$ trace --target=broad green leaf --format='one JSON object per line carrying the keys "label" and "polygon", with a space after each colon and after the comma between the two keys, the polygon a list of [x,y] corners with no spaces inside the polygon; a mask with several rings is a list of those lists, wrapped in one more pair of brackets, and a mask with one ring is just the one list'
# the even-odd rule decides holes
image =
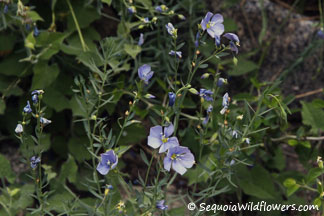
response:
{"label": "broad green leaf", "polygon": [[32,90],[37,89],[44,89],[52,84],[56,79],[59,74],[59,68],[57,64],[48,65],[48,63],[43,61],[36,64],[33,69],[34,73],[33,79],[32,82]]}
{"label": "broad green leaf", "polygon": [[27,14],[30,19],[31,17],[31,20],[35,22],[38,21],[44,21],[42,17],[35,11],[30,11],[32,10],[28,11],[27,10]]}
{"label": "broad green leaf", "polygon": [[69,104],[69,100],[59,91],[51,87],[47,89],[46,90],[46,95],[47,96],[43,97],[43,100],[46,104],[47,105],[52,108],[57,112],[59,112],[65,109],[69,109],[70,108]]}
{"label": "broad green leaf", "polygon": [[0,62],[0,69],[1,67],[0,74],[1,74],[9,76],[19,76],[19,77],[25,73],[28,68],[28,64],[24,62],[19,62],[19,60],[25,57],[25,54],[15,54],[17,53],[9,55],[7,57]]}
{"label": "broad green leaf", "polygon": [[75,161],[72,156],[69,155],[69,156],[66,162],[62,165],[59,178],[59,181],[64,182],[66,178],[67,179],[68,179],[70,183],[75,183],[76,181],[78,167]]}
{"label": "broad green leaf", "polygon": [[316,107],[311,103],[301,102],[302,104],[302,115],[303,123],[306,125],[311,126],[312,130],[314,133],[321,129],[322,130],[324,130],[324,110]]}
{"label": "broad green leaf", "polygon": [[68,145],[69,152],[72,154],[77,161],[81,162],[85,160],[87,160],[91,158],[91,156],[86,147],[87,147],[89,142],[87,138],[85,137],[74,137],[69,140]]}
{"label": "broad green leaf", "polygon": [[13,183],[15,180],[15,175],[12,170],[11,167],[9,160],[4,156],[5,155],[0,154],[0,178],[5,178],[11,183]]}
{"label": "broad green leaf", "polygon": [[237,179],[237,183],[244,192],[245,194],[249,195],[254,196],[261,199],[275,199],[278,195],[276,192],[272,179],[271,175],[269,174],[267,170],[260,166],[256,166],[249,170],[244,166],[238,166],[237,169],[237,173],[238,177]]}

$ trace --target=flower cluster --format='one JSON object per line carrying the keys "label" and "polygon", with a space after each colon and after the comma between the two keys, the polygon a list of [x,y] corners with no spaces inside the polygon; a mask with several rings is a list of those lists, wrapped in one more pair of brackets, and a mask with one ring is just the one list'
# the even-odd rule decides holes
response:
{"label": "flower cluster", "polygon": [[[203,31],[207,31],[208,35],[213,38],[215,39],[215,45],[220,48],[221,42],[221,37],[225,30],[223,24],[224,20],[222,15],[220,14],[214,14],[210,12],[208,12],[202,20],[200,26]],[[222,36],[230,40],[229,46],[231,50],[237,54],[238,52],[238,47],[240,43],[239,39],[237,35],[233,33],[227,33]],[[201,35],[199,31],[198,31],[196,35],[195,42],[196,49],[199,45],[199,39]]]}
{"label": "flower cluster", "polygon": [[171,123],[166,127],[159,126],[161,125],[155,126],[150,129],[150,133],[148,137],[148,145],[155,149],[159,148],[159,153],[163,153],[168,151],[164,159],[164,168],[168,171],[170,171],[171,166],[173,170],[182,175],[187,171],[187,168],[191,168],[195,162],[193,155],[187,147],[180,146],[177,137],[170,137],[174,131],[174,127],[172,123]]}

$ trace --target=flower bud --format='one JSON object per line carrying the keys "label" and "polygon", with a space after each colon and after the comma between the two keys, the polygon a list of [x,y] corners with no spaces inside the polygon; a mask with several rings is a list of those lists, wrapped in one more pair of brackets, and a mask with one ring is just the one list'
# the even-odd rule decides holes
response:
{"label": "flower bud", "polygon": [[193,94],[198,95],[200,93],[194,88],[190,88],[189,91],[190,92]]}

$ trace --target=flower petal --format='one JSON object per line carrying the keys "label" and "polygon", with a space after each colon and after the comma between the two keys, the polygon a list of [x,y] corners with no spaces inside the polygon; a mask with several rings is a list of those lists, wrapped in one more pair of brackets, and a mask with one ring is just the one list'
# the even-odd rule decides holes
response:
{"label": "flower petal", "polygon": [[205,30],[207,29],[207,25],[213,15],[213,13],[209,12],[207,12],[206,16],[204,18],[201,22],[202,29]]}
{"label": "flower petal", "polygon": [[178,173],[182,175],[188,170],[183,166],[182,165],[179,161],[175,160],[174,160],[172,164],[172,166],[173,170],[174,170]]}
{"label": "flower petal", "polygon": [[212,22],[216,24],[223,23],[224,21],[223,16],[220,14],[216,14],[212,17],[211,22]]}
{"label": "flower petal", "polygon": [[159,138],[151,136],[148,136],[148,142],[147,144],[153,148],[155,149],[160,147],[162,144],[162,140]]}
{"label": "flower petal", "polygon": [[166,156],[164,159],[163,164],[164,162],[164,169],[168,171],[170,171],[172,161],[171,158]]}
{"label": "flower petal", "polygon": [[106,175],[109,171],[110,169],[108,165],[106,164],[102,164],[104,163],[100,162],[97,167],[97,171],[102,175]]}
{"label": "flower petal", "polygon": [[164,127],[164,135],[167,137],[169,137],[173,134],[174,130],[174,126],[171,122],[167,127]]}

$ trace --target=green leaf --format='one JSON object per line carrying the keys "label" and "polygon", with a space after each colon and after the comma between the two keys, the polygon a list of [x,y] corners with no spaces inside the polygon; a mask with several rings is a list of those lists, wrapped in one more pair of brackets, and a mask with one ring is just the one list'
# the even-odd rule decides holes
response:
{"label": "green leaf", "polygon": [[101,0],[102,2],[108,4],[110,6],[112,2],[112,0]]}
{"label": "green leaf", "polygon": [[68,145],[69,152],[72,154],[77,161],[81,162],[85,160],[89,160],[91,157],[91,156],[87,149],[85,145],[88,144],[88,139],[85,137],[74,137],[69,140]]}
{"label": "green leaf", "polygon": [[296,184],[296,180],[291,178],[288,178],[284,181],[283,185],[288,188],[289,187],[295,186]]}
{"label": "green leaf", "polygon": [[274,191],[276,191],[273,183],[271,179],[272,179],[271,175],[269,174],[267,170],[266,170],[260,166],[256,166],[249,170],[244,166],[238,166],[237,169],[237,173],[238,177],[237,179],[237,183],[244,192],[245,193],[249,195],[254,196],[261,199],[274,199],[279,195]]}
{"label": "green leaf", "polygon": [[32,10],[28,11],[27,10],[27,15],[30,19],[31,17],[31,20],[35,22],[38,21],[44,21],[42,17],[35,11],[30,11]]}
{"label": "green leaf", "polygon": [[67,179],[68,179],[70,183],[75,183],[76,181],[78,167],[75,161],[71,155],[69,155],[68,159],[62,166],[59,178],[59,181],[64,182],[66,178]]}
{"label": "green leaf", "polygon": [[44,164],[43,163],[42,167],[45,171],[45,173],[47,176],[47,180],[48,182],[55,178],[57,175],[57,173],[53,171],[52,172],[52,167],[48,165]]}
{"label": "green leaf", "polygon": [[257,69],[258,69],[258,65],[251,61],[238,57],[237,64],[237,66],[233,67],[233,69],[229,71],[229,75],[236,76],[238,76],[246,74],[251,72]]}
{"label": "green leaf", "polygon": [[33,69],[34,73],[33,79],[32,82],[32,89],[44,89],[52,84],[56,79],[59,74],[59,68],[57,64],[48,65],[47,62],[45,62],[41,61],[35,65]]}
{"label": "green leaf", "polygon": [[137,55],[141,52],[141,47],[137,45],[125,44],[124,45],[124,49],[126,53],[130,55],[133,59],[135,59]]}
{"label": "green leaf", "polygon": [[15,175],[12,170],[11,167],[9,160],[7,160],[7,159],[4,155],[0,154],[0,178],[6,178],[10,183],[14,183],[15,179]]}
{"label": "green leaf", "polygon": [[302,103],[302,116],[303,122],[306,126],[307,125],[311,126],[312,130],[312,132],[316,133],[319,129],[324,130],[324,110],[316,107],[311,103],[300,102]]}
{"label": "green leaf", "polygon": [[312,183],[316,178],[323,174],[324,174],[324,169],[322,169],[318,167],[314,168],[311,168],[308,173],[306,177],[306,184]]}
{"label": "green leaf", "polygon": [[36,41],[34,37],[33,32],[30,32],[26,38],[25,41],[25,47],[32,49],[36,48],[35,47]]}
{"label": "green leaf", "polygon": [[14,206],[18,209],[27,209],[25,208],[29,206],[34,202],[32,201],[34,200],[30,199],[30,195],[34,193],[35,187],[35,185],[31,184],[26,184],[22,186],[20,190],[20,196],[18,200],[14,202]]}
{"label": "green leaf", "polygon": [[147,158],[146,155],[142,149],[140,149],[140,155],[142,159],[147,166],[149,166],[149,163]]}
{"label": "green leaf", "polygon": [[46,96],[42,98],[46,104],[47,105],[52,108],[57,112],[59,112],[65,109],[69,109],[70,108],[69,104],[69,100],[59,91],[51,87],[47,89],[46,90]]}

